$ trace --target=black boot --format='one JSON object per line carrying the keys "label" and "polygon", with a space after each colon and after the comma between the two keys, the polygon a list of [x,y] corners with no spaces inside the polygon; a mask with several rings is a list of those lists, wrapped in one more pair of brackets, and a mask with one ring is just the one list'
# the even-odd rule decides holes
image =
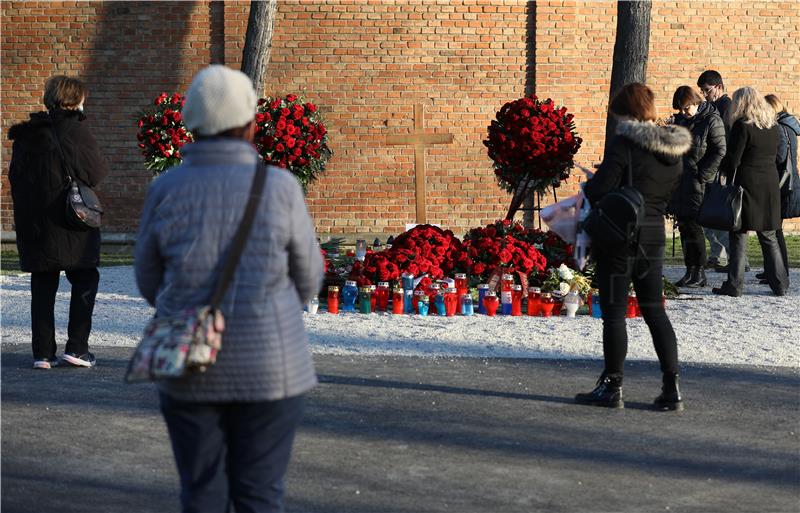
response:
{"label": "black boot", "polygon": [[684,407],[679,387],[679,373],[664,373],[662,381],[662,392],[654,401],[655,408],[661,411],[682,411]]}
{"label": "black boot", "polygon": [[691,281],[693,273],[696,271],[697,267],[687,267],[686,271],[684,276],[673,284],[677,287],[685,287]]}
{"label": "black boot", "polygon": [[594,390],[588,393],[580,393],[575,396],[575,401],[580,404],[583,404],[613,408],[624,408],[624,404],[622,394],[622,376],[617,376],[607,375],[604,373],[600,377]]}
{"label": "black boot", "polygon": [[691,288],[699,288],[707,286],[707,280],[706,276],[705,271],[702,267],[695,267],[692,271],[690,280],[684,284],[685,286]]}

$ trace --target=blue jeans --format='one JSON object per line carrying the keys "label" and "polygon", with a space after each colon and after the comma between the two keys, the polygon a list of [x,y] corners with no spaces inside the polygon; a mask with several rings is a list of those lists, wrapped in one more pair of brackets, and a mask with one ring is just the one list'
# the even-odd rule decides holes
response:
{"label": "blue jeans", "polygon": [[304,396],[275,401],[244,403],[207,403],[180,401],[161,393],[160,397],[162,410],[169,433],[181,483],[181,503],[183,513],[211,512],[216,513],[230,512],[232,506],[237,513],[283,512],[283,479],[287,469],[295,433],[303,410]]}

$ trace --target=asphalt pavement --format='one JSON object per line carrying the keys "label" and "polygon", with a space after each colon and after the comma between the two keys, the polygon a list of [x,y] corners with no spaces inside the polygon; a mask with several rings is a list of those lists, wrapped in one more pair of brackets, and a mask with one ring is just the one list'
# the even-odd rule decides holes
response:
{"label": "asphalt pavement", "polygon": [[[602,365],[597,361],[579,361],[396,357],[316,356],[320,385],[309,394],[304,422],[299,432],[287,481],[286,507],[289,512],[363,513],[370,512],[609,512],[613,511],[800,512],[800,368],[695,366],[683,367],[684,412],[655,412],[649,406],[661,383],[656,363],[629,362],[626,372],[624,411],[574,405],[573,394],[591,389]],[[48,371],[33,371],[29,345],[2,345],[2,513],[68,513],[138,513],[179,511],[177,475],[153,385],[125,385],[121,379],[132,348],[94,347],[100,365],[92,369],[59,368]]]}

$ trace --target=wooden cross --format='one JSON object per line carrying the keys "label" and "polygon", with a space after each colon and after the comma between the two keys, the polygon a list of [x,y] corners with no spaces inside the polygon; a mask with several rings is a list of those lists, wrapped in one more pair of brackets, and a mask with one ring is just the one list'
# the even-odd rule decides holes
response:
{"label": "wooden cross", "polygon": [[386,137],[386,145],[413,145],[415,156],[414,162],[415,182],[416,220],[418,224],[427,224],[426,211],[425,155],[425,147],[434,144],[449,144],[453,142],[454,136],[450,134],[437,134],[424,132],[424,114],[423,105],[419,104],[414,106],[414,132],[410,134],[398,135],[390,135]]}

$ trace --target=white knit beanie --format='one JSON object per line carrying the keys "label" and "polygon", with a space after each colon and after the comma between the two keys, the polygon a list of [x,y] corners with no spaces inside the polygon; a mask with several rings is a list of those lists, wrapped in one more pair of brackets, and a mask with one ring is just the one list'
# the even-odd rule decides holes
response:
{"label": "white knit beanie", "polygon": [[201,70],[194,78],[187,92],[182,114],[185,126],[190,131],[203,136],[209,136],[242,126],[254,119],[257,101],[251,79],[245,74],[222,65],[211,65]]}

